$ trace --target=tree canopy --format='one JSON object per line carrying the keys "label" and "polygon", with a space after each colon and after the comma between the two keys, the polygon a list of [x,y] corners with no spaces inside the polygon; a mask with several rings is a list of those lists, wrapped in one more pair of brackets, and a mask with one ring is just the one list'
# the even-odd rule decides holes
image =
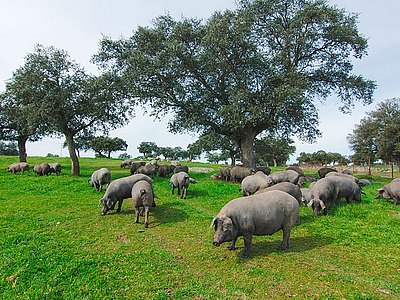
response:
{"label": "tree canopy", "polygon": [[388,99],[378,104],[377,109],[367,113],[366,117],[362,119],[353,131],[354,132],[347,137],[351,149],[355,152],[352,158],[367,162],[373,162],[376,158],[381,159],[387,163],[396,162],[400,165],[400,99],[396,98],[392,99]]}
{"label": "tree canopy", "polygon": [[96,155],[96,156],[103,157],[111,158],[111,153],[117,151],[124,151],[127,149],[128,145],[124,140],[118,137],[110,138],[112,137],[104,136],[97,136],[99,137],[94,137],[90,142],[90,148],[94,150]]}
{"label": "tree canopy", "polygon": [[79,136],[85,136],[93,134],[98,130],[106,132],[111,129],[117,128],[127,122],[126,114],[132,112],[132,106],[128,104],[118,88],[119,80],[111,73],[104,73],[98,76],[90,75],[69,57],[68,52],[52,47],[45,47],[37,45],[34,52],[27,55],[25,59],[25,64],[16,71],[9,86],[15,86],[12,94],[23,106],[25,115],[18,114],[19,117],[24,117],[29,120],[39,116],[41,123],[46,124],[46,133],[58,136],[64,134],[72,162],[72,175],[80,175],[79,159],[76,155],[74,137]]}
{"label": "tree canopy", "polygon": [[333,6],[329,6],[325,0],[286,0],[282,1],[268,0],[238,1],[238,9],[215,13],[206,21],[184,18],[178,22],[168,15],[158,17],[152,27],[139,27],[130,38],[115,40],[106,37],[101,40],[100,49],[94,60],[107,71],[112,71],[123,83],[123,92],[150,105],[154,116],[161,116],[170,111],[174,113],[168,128],[173,132],[193,131],[200,134],[211,131],[224,136],[235,142],[240,149],[243,163],[248,166],[255,165],[253,149],[255,139],[258,134],[265,132],[282,136],[295,135],[306,141],[313,141],[318,134],[318,112],[314,104],[316,100],[325,100],[334,92],[342,102],[341,110],[349,111],[357,100],[367,104],[371,103],[375,83],[352,73],[352,58],[361,58],[366,54],[367,41],[357,30],[357,16]]}

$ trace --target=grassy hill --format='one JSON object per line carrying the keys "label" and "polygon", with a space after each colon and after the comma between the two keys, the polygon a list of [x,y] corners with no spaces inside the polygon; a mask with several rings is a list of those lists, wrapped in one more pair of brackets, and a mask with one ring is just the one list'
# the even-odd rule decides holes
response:
{"label": "grassy hill", "polygon": [[[81,177],[70,176],[70,159],[28,157],[31,166],[40,161],[59,161],[64,168],[61,176],[38,177],[33,172],[23,175],[13,175],[5,171],[6,166],[16,161],[15,157],[0,157],[0,248],[2,256],[0,263],[0,296],[5,299],[262,299],[400,299],[400,205],[395,207],[391,201],[373,198],[376,189],[390,179],[373,177],[373,185],[366,187],[362,203],[347,204],[343,200],[325,217],[314,217],[310,208],[301,207],[299,225],[292,229],[290,250],[284,252],[276,251],[283,234],[278,232],[271,236],[254,236],[250,259],[240,259],[244,240],[240,237],[233,252],[212,246],[213,230],[209,228],[211,220],[225,203],[240,196],[239,184],[210,180],[210,173],[190,173],[199,182],[189,187],[187,199],[183,201],[171,193],[167,178],[154,177],[154,189],[158,196],[157,207],[151,210],[149,228],[144,230],[143,224],[135,224],[132,203],[126,198],[121,213],[101,216],[98,201],[103,194],[90,187],[87,181],[93,171],[101,167],[108,167],[111,171],[113,179],[129,175],[129,169],[119,169],[121,160],[81,158]],[[217,170],[219,166],[193,163],[188,166],[210,167]]]}

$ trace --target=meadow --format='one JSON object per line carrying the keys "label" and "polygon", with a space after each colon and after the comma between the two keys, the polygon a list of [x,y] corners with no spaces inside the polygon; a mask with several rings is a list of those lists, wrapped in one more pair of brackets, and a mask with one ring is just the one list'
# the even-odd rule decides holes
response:
{"label": "meadow", "polygon": [[[198,183],[190,186],[185,201],[172,194],[166,178],[154,177],[154,189],[158,197],[157,206],[151,210],[149,228],[145,229],[143,223],[135,224],[132,203],[126,198],[120,214],[112,213],[102,216],[97,203],[103,194],[90,187],[87,181],[93,171],[101,167],[109,167],[113,179],[129,175],[129,169],[119,169],[121,160],[81,158],[81,177],[70,176],[71,163],[68,158],[27,157],[31,166],[40,161],[59,162],[63,165],[62,176],[40,177],[31,172],[24,175],[7,173],[4,168],[18,158],[0,156],[0,247],[2,258],[0,262],[0,294],[2,299],[385,299],[400,299],[400,205],[394,206],[392,200],[374,199],[376,189],[389,182],[389,178],[354,174],[360,178],[369,178],[374,184],[365,187],[361,203],[348,204],[343,200],[324,216],[315,217],[310,208],[302,206],[300,210],[300,224],[292,229],[290,249],[284,252],[276,250],[282,238],[281,231],[271,236],[254,236],[250,258],[242,260],[243,239],[239,237],[236,250],[228,251],[225,246],[212,247],[213,231],[210,227],[211,220],[228,201],[241,196],[238,183],[210,180],[211,173],[189,173]],[[209,167],[218,170],[220,166],[190,162],[189,167]],[[276,171],[284,168],[272,168]]]}

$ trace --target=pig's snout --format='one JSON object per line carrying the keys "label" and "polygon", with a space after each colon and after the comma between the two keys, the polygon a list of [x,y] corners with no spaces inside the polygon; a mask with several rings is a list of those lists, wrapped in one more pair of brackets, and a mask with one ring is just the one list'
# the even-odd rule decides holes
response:
{"label": "pig's snout", "polygon": [[217,247],[221,246],[220,245],[220,243],[216,241],[213,241],[213,245]]}

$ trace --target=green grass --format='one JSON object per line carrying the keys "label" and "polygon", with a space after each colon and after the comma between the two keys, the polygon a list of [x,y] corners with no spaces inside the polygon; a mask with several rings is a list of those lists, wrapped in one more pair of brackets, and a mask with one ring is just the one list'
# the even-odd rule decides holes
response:
{"label": "green grass", "polygon": [[[198,184],[189,186],[187,200],[182,200],[172,195],[167,179],[155,177],[155,191],[158,196],[157,207],[151,210],[149,228],[142,232],[144,224],[134,224],[134,214],[130,200],[125,200],[121,214],[101,215],[97,204],[102,195],[88,185],[87,179],[95,169],[108,166],[114,179],[128,175],[130,170],[119,169],[120,160],[80,158],[82,177],[69,176],[70,160],[65,158],[28,158],[31,166],[40,161],[60,161],[64,168],[61,176],[39,177],[32,173],[15,176],[5,171],[5,167],[15,161],[16,157],[0,157],[0,229],[1,233],[0,292],[2,299],[286,299],[400,299],[400,205],[395,207],[391,201],[373,198],[376,189],[390,179],[374,177],[372,186],[367,187],[362,203],[348,204],[341,202],[325,217],[314,217],[310,208],[301,207],[300,213],[301,223],[292,230],[290,250],[282,252],[276,250],[282,236],[281,232],[268,236],[254,236],[250,259],[240,259],[244,241],[240,238],[234,251],[212,246],[213,232],[210,228],[210,222],[224,204],[240,196],[238,184],[210,180],[210,174],[192,173]],[[211,166],[193,163],[189,166]]]}

